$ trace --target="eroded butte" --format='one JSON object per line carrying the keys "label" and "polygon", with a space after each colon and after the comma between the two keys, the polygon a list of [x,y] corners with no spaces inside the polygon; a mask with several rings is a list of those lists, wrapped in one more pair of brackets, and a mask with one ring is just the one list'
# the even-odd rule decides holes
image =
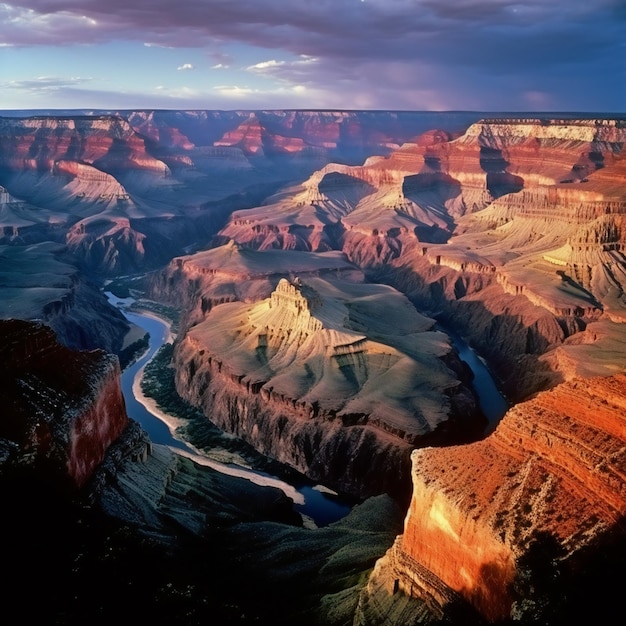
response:
{"label": "eroded butte", "polygon": [[[477,413],[475,399],[467,384],[467,374],[445,334],[435,329],[435,321],[420,314],[404,296],[389,286],[364,283],[360,272],[337,253],[311,254],[242,250],[232,244],[203,255],[173,261],[168,279],[158,278],[155,289],[163,289],[163,281],[176,280],[182,293],[195,284],[197,291],[190,304],[192,324],[175,348],[176,378],[178,391],[221,427],[244,438],[260,450],[337,489],[361,497],[386,491],[401,499],[408,480],[410,451],[415,445],[460,440],[484,425]],[[281,258],[294,268],[302,261],[298,276],[280,277]],[[220,294],[231,301],[209,306]],[[269,288],[268,298],[259,297]]]}

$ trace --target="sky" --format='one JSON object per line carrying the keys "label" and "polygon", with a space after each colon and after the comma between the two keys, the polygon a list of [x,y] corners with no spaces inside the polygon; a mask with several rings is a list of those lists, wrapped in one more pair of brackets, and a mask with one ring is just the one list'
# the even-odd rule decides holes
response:
{"label": "sky", "polygon": [[336,109],[626,112],[626,0],[300,0],[14,0],[0,3],[0,109]]}

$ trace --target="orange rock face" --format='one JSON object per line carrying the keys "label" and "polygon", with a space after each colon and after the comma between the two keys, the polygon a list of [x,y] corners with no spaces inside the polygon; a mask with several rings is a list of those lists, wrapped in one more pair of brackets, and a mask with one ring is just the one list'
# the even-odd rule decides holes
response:
{"label": "orange rock face", "polygon": [[598,539],[619,531],[617,525],[626,512],[626,374],[574,381],[559,386],[511,409],[491,436],[478,443],[441,449],[421,449],[413,453],[413,495],[402,536],[385,558],[391,561],[392,578],[387,586],[426,600],[444,612],[450,597],[461,596],[489,621],[509,618],[515,600],[523,599],[514,593],[513,584],[519,574],[520,566],[538,536],[548,537],[560,547],[564,564],[577,559]]}

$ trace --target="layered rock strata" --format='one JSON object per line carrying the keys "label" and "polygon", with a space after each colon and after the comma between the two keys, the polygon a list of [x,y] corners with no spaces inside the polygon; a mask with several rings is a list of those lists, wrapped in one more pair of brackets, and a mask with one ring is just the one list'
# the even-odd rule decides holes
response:
{"label": "layered rock strata", "polygon": [[229,302],[254,302],[268,297],[275,288],[280,278],[293,278],[297,276],[304,280],[310,277],[331,277],[358,282],[364,282],[363,273],[347,260],[344,255],[338,252],[311,254],[295,251],[285,251],[259,252],[231,241],[224,245],[190,255],[173,259],[165,269],[150,274],[145,281],[145,287],[150,297],[180,307],[183,315],[183,326],[192,326],[203,320],[214,307]]}
{"label": "layered rock strata", "polygon": [[2,156],[1,165],[6,168],[52,170],[57,162],[65,159],[95,165],[106,171],[113,171],[131,168],[150,168],[164,177],[167,173],[167,167],[146,152],[145,142],[132,128],[127,121],[118,116],[95,116],[10,118],[0,118],[0,143]]}
{"label": "layered rock strata", "polygon": [[344,492],[362,497],[386,491],[401,499],[407,487],[409,453],[414,445],[454,438],[477,424],[474,397],[456,376],[463,376],[463,369],[446,336],[433,330],[433,321],[418,314],[403,296],[390,288],[321,278],[309,278],[292,283],[282,278],[269,298],[252,304],[235,302],[216,306],[201,323],[191,327],[175,348],[176,383],[181,395],[203,409],[212,422],[250,442],[256,449]]}
{"label": "layered rock strata", "polygon": [[234,240],[256,248],[340,249],[375,280],[388,282],[409,295],[421,307],[453,327],[457,327],[492,364],[495,371],[511,373],[500,378],[510,398],[517,400],[558,381],[566,373],[550,371],[556,359],[539,362],[541,355],[559,347],[567,339],[604,315],[619,324],[624,318],[625,300],[624,216],[626,209],[623,181],[625,128],[623,121],[607,119],[587,120],[494,119],[477,122],[456,138],[442,131],[427,133],[386,157],[373,157],[361,166],[330,164],[309,178],[301,187],[287,189],[266,206],[235,213],[222,232]]}
{"label": "layered rock strata", "polygon": [[3,459],[3,470],[10,472],[29,467],[38,475],[54,483],[83,486],[103,459],[110,444],[121,434],[128,424],[119,378],[120,372],[118,358],[100,351],[78,352],[67,349],[56,341],[53,331],[45,325],[17,320],[0,321],[1,334],[2,404],[4,408],[1,429],[1,435],[6,455]]}
{"label": "layered rock strata", "polygon": [[[488,622],[540,619],[546,602],[564,610],[578,599],[567,596],[567,584],[574,585],[586,568],[602,558],[601,542],[611,540],[617,549],[624,551],[623,523],[626,507],[626,374],[573,381],[561,385],[511,409],[491,436],[479,443],[442,449],[420,449],[413,452],[413,494],[403,533],[376,569],[370,583],[371,598],[364,597],[362,623],[383,623],[377,607],[393,604],[393,594],[413,596],[425,603],[432,618],[439,619],[466,603]],[[541,576],[547,569],[569,581],[562,588]],[[605,571],[607,579],[616,573]]]}
{"label": "layered rock strata", "polygon": [[0,241],[15,242],[67,241],[70,251],[91,269],[106,275],[134,273],[166,264],[172,257],[207,243],[233,210],[258,205],[282,185],[301,180],[334,158],[356,164],[371,155],[389,152],[417,134],[434,118],[442,117],[456,128],[464,128],[476,115],[300,111],[197,111],[191,112],[127,111],[119,112],[2,118],[0,122],[0,201]]}

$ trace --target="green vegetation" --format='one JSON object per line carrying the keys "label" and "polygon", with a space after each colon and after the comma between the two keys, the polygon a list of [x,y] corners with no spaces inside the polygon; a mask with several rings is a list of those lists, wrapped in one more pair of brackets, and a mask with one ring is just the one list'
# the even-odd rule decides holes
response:
{"label": "green vegetation", "polygon": [[150,336],[147,332],[143,337],[132,343],[121,350],[118,354],[121,369],[123,370],[136,361],[149,347],[149,342]]}
{"label": "green vegetation", "polygon": [[201,411],[184,400],[177,392],[175,387],[174,370],[171,364],[173,351],[173,344],[165,343],[145,367],[141,383],[141,390],[145,395],[154,399],[161,410],[177,418],[183,419],[187,422],[177,429],[177,435],[211,457],[221,450],[231,455],[236,454],[256,470],[266,472],[290,481],[294,484],[311,482],[296,471],[259,453],[250,445],[241,439],[223,432],[208,419]]}
{"label": "green vegetation", "polygon": [[175,335],[178,331],[180,319],[180,311],[174,307],[154,301],[141,298],[136,295],[132,296],[138,299],[128,307],[128,310],[132,312],[143,313],[152,313],[158,317],[165,320],[170,324],[171,330]]}

